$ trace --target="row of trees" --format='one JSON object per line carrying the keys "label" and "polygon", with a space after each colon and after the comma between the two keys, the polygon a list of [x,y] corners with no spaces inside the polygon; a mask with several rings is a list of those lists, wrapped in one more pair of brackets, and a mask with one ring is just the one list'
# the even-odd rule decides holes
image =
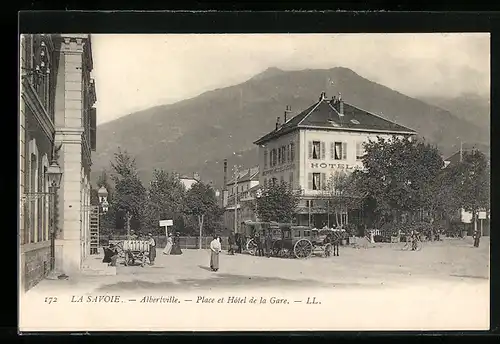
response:
{"label": "row of trees", "polygon": [[[139,176],[135,160],[125,151],[119,150],[114,156],[114,160],[111,164],[111,176],[104,170],[97,181],[97,188],[104,186],[108,191],[109,210],[101,219],[101,227],[103,231],[110,230],[115,234],[125,234],[129,228],[139,232],[152,232],[159,235],[163,229],[159,225],[159,220],[172,219],[174,223],[173,229],[184,234],[190,234],[197,235],[202,227],[204,234],[212,233],[221,230],[223,209],[219,205],[214,191],[210,185],[198,181],[187,191],[177,174],[158,169],[154,171],[152,179],[148,186],[144,186]],[[94,198],[98,197],[94,191]]]}
{"label": "row of trees", "polygon": [[[341,214],[356,209],[362,209],[365,221],[378,228],[387,223],[401,223],[415,221],[426,221],[431,223],[435,220],[445,220],[449,222],[457,219],[460,209],[471,212],[476,218],[479,210],[488,209],[490,200],[490,169],[488,161],[484,154],[477,150],[464,153],[460,162],[444,168],[444,162],[436,147],[422,140],[395,137],[389,140],[382,138],[365,143],[365,154],[362,160],[365,169],[348,174],[344,172],[335,172],[325,183],[321,197],[328,202],[328,208],[335,216],[337,224],[342,224]],[[271,184],[262,190],[262,196],[255,201],[258,217],[264,221],[290,222],[298,206],[300,191],[291,190],[286,183]]]}

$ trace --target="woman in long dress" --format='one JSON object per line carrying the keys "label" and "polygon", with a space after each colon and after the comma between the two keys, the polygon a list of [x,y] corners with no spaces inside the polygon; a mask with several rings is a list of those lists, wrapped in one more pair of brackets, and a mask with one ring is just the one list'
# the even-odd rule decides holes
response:
{"label": "woman in long dress", "polygon": [[166,255],[170,255],[172,248],[173,244],[172,237],[171,233],[168,234],[167,243],[163,251],[163,254]]}
{"label": "woman in long dress", "polygon": [[213,239],[210,244],[211,254],[210,263],[210,267],[212,271],[218,271],[219,267],[219,255],[221,251],[221,244],[217,236],[214,236]]}
{"label": "woman in long dress", "polygon": [[173,244],[172,249],[170,253],[172,255],[181,255],[182,253],[182,251],[180,247],[180,238],[179,233],[176,233],[176,234],[173,239]]}

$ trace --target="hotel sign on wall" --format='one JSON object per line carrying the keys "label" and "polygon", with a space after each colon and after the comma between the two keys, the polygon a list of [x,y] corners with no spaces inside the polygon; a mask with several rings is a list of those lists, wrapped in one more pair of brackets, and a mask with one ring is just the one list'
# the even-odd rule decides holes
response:
{"label": "hotel sign on wall", "polygon": [[361,170],[363,166],[357,165],[353,165],[338,163],[339,164],[325,163],[311,163],[310,167],[313,168],[317,168],[326,169],[330,168],[331,169],[336,169],[355,170]]}
{"label": "hotel sign on wall", "polygon": [[277,173],[289,170],[294,169],[295,165],[293,163],[291,164],[284,165],[282,166],[278,166],[274,168],[263,171],[262,175],[265,176],[271,174]]}

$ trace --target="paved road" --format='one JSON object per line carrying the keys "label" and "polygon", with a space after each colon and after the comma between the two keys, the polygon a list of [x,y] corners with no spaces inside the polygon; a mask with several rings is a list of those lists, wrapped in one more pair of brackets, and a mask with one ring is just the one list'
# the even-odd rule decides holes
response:
{"label": "paved road", "polygon": [[[163,256],[159,249],[156,266],[118,266],[116,276],[93,277],[75,276],[67,281],[44,281],[27,294],[35,301],[35,295],[45,295],[49,293],[70,294],[79,293],[133,295],[206,295],[230,293],[237,295],[245,295],[250,291],[255,295],[268,295],[272,292],[277,298],[286,294],[289,299],[303,295],[300,302],[305,302],[307,295],[321,296],[331,310],[340,309],[341,313],[329,315],[322,323],[317,321],[312,324],[318,328],[329,328],[334,320],[340,327],[347,328],[349,318],[357,324],[360,320],[359,316],[353,320],[345,312],[350,308],[362,309],[365,327],[389,328],[375,321],[388,312],[399,315],[395,318],[389,318],[392,328],[399,328],[426,321],[431,325],[441,328],[476,328],[488,321],[489,303],[489,241],[483,240],[480,248],[473,248],[471,239],[456,239],[426,244],[421,252],[401,251],[400,245],[383,244],[373,248],[341,248],[340,257],[321,258],[316,256],[305,260],[256,257],[245,255],[227,255],[224,251],[220,258],[220,270],[214,273],[208,269],[209,251],[187,250],[180,256]],[[101,310],[99,314],[108,311],[109,307]],[[178,324],[179,328],[189,325]],[[153,326],[150,319],[147,326]],[[193,312],[201,311],[197,307]]]}

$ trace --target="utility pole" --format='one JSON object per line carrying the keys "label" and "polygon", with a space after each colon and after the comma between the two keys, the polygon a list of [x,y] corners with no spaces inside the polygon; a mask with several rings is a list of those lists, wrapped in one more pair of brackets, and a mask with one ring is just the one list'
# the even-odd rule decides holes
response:
{"label": "utility pole", "polygon": [[234,232],[237,233],[238,231],[238,219],[237,215],[238,199],[238,188],[239,170],[239,166],[235,165],[234,166],[234,176],[235,180],[234,181],[235,193],[234,204],[235,208],[234,215]]}

